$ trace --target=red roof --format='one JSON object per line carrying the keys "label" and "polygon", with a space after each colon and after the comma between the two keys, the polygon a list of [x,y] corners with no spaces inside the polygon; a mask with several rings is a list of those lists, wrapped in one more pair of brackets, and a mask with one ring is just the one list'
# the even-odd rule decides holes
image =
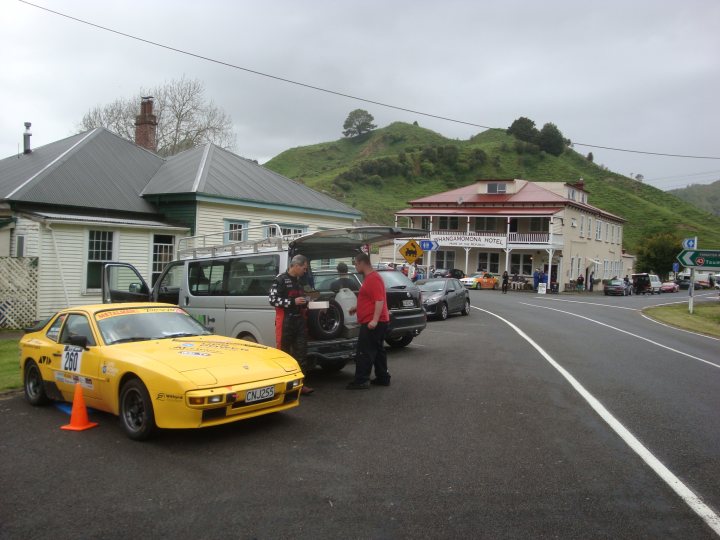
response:
{"label": "red roof", "polygon": [[[485,180],[463,187],[410,201],[411,207],[395,213],[399,215],[419,215],[431,213],[438,215],[542,215],[553,214],[568,206],[574,206],[581,209],[620,221],[626,221],[620,217],[588,204],[568,199],[543,187],[541,183],[526,181],[516,193],[500,194],[492,194],[478,193],[478,186],[489,181]],[[494,182],[501,182],[512,183],[518,180],[490,180]],[[547,207],[526,207],[527,204],[549,205]],[[504,205],[498,208],[498,204]]]}

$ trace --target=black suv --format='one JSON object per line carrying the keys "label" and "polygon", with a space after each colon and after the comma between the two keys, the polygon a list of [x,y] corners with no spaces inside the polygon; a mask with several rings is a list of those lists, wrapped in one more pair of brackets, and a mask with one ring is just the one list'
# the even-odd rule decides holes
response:
{"label": "black suv", "polygon": [[376,270],[383,279],[386,290],[387,303],[390,319],[389,327],[386,342],[394,348],[407,346],[426,326],[426,314],[422,306],[420,290],[409,278],[399,271],[390,269],[386,270]]}

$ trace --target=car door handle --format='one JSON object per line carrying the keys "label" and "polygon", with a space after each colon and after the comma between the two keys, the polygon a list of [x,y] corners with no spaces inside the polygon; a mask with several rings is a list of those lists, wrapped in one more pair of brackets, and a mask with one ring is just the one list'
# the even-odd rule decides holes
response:
{"label": "car door handle", "polygon": [[53,356],[57,357],[61,357],[62,355],[62,353],[59,353],[55,352],[57,353],[52,353]]}

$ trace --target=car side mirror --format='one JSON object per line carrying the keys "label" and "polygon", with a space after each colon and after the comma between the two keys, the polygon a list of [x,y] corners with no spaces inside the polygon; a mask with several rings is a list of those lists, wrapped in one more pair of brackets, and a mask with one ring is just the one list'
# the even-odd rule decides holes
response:
{"label": "car side mirror", "polygon": [[86,350],[88,349],[88,340],[87,336],[79,335],[72,335],[68,337],[68,344],[75,346],[80,347]]}

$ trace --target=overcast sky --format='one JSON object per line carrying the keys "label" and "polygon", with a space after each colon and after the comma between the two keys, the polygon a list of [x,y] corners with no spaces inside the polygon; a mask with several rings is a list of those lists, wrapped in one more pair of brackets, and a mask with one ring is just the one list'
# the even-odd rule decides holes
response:
{"label": "overcast sky", "polygon": [[[141,1],[37,0],[38,4],[121,31],[267,73],[416,110],[490,126],[507,127],[517,116],[530,116],[538,126],[551,121],[572,141],[664,153],[720,156],[720,106],[720,2],[716,1],[494,1],[436,1],[205,0]],[[34,147],[74,134],[78,123],[89,108],[184,75],[204,82],[208,97],[232,116],[237,136],[236,153],[263,162],[286,149],[340,138],[344,117],[356,107],[369,110],[380,127],[395,121],[415,122],[449,137],[465,139],[482,130],[313,91],[207,62],[131,40],[54,15],[14,0],[0,0],[0,48],[3,52],[3,74],[0,86],[0,158],[15,154],[22,139],[23,121],[32,121]],[[592,149],[596,161],[622,174],[642,173],[648,183],[665,189],[720,179],[720,160],[683,159],[620,153],[577,146],[584,155]]]}

